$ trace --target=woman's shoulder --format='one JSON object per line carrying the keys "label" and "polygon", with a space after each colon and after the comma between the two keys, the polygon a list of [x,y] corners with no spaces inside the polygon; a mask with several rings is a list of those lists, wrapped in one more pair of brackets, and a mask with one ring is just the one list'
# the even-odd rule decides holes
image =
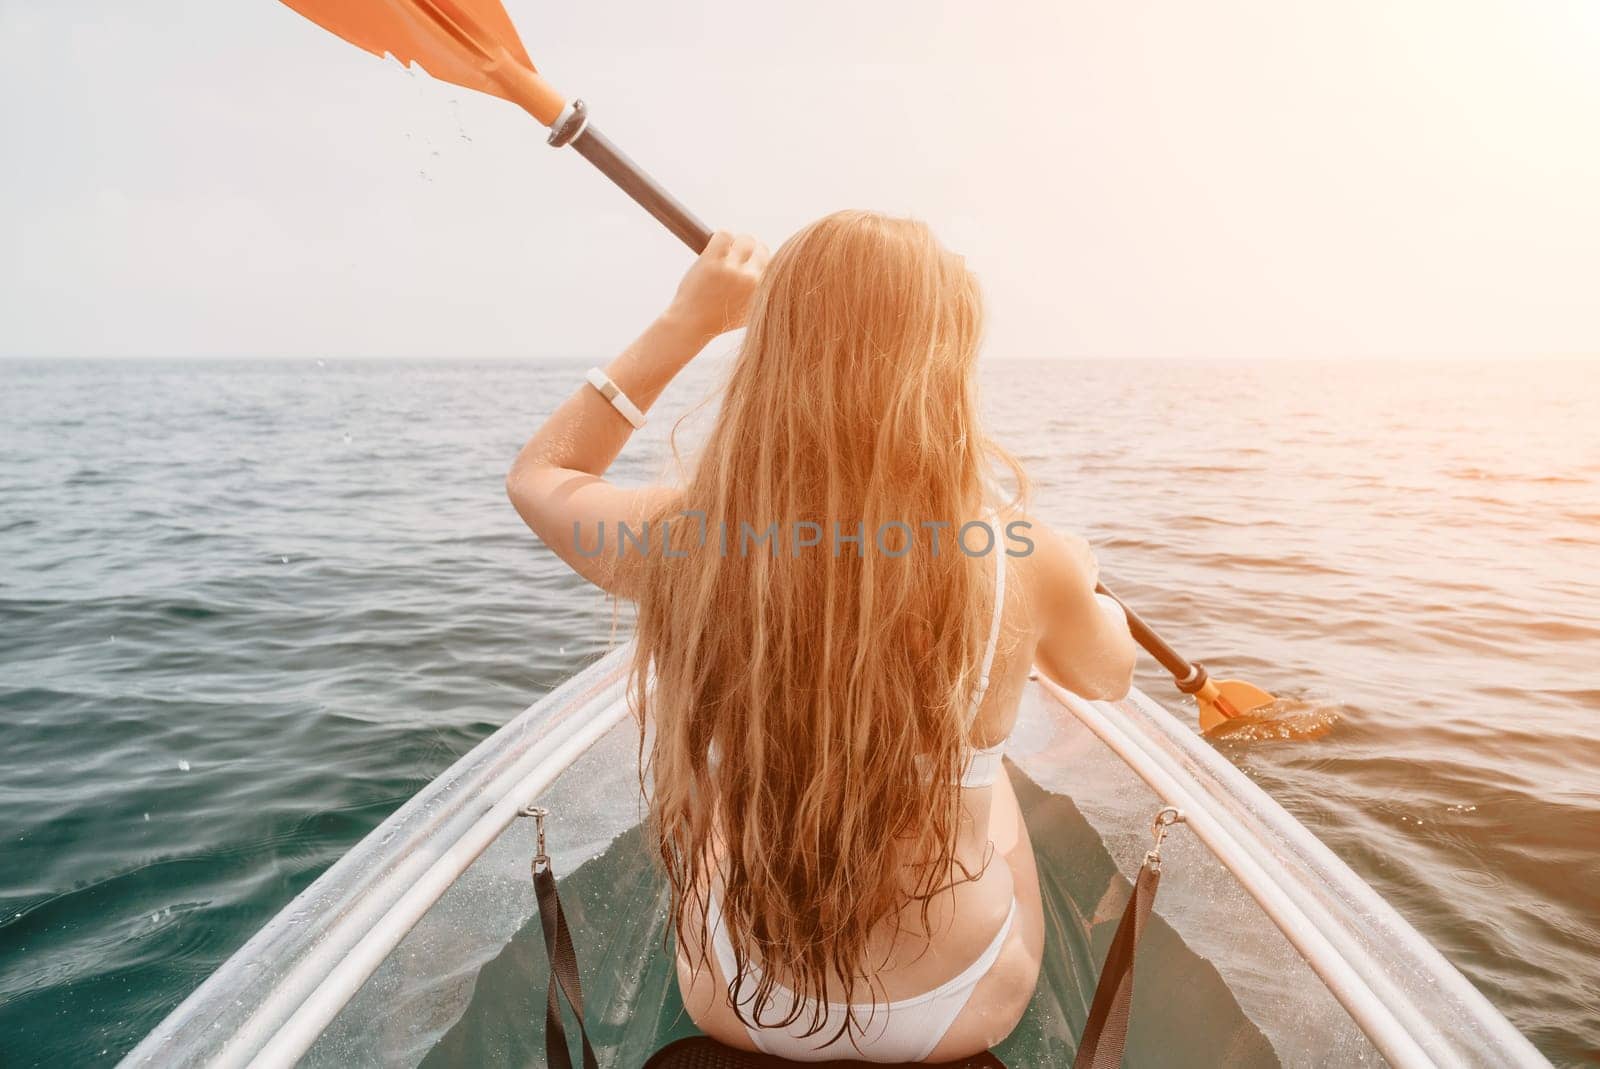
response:
{"label": "woman's shoulder", "polygon": [[1007,554],[1046,592],[1080,588],[1085,585],[1092,589],[1098,579],[1095,558],[1087,540],[1078,534],[1061,530],[1020,507],[997,510]]}

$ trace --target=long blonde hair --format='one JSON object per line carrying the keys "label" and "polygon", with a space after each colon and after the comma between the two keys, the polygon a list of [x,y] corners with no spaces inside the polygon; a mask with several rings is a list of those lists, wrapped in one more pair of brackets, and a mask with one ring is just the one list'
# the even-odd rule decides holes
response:
{"label": "long blonde hair", "polygon": [[[931,897],[970,875],[954,859],[968,716],[992,607],[991,561],[958,551],[956,530],[984,513],[991,455],[1016,464],[987,440],[980,425],[973,375],[981,331],[981,298],[974,276],[921,223],[855,211],[832,214],[796,233],[773,257],[758,290],[744,340],[703,453],[672,512],[700,514],[671,524],[681,559],[652,559],[633,585],[639,602],[631,700],[654,726],[646,757],[652,826],[673,895],[673,924],[681,941],[688,916],[700,916],[714,875],[739,971],[754,960],[763,974],[752,1001],[734,1009],[767,1025],[790,1024],[761,1014],[779,981],[812,1004],[811,1032],[824,1028],[827,992],[877,991],[865,946],[875,926],[920,899],[925,933]],[[777,543],[753,543],[740,524],[760,535],[777,523]],[[821,544],[803,549],[789,535],[802,529]],[[945,522],[937,552],[925,521]],[[682,549],[698,527],[704,545]]]}

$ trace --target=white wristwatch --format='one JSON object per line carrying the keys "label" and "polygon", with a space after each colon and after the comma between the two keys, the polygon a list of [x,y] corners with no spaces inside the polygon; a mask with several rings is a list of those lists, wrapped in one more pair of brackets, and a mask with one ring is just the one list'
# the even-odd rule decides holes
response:
{"label": "white wristwatch", "polygon": [[586,379],[611,405],[620,414],[636,429],[644,427],[646,423],[645,415],[605,372],[597,367],[593,367],[587,372]]}

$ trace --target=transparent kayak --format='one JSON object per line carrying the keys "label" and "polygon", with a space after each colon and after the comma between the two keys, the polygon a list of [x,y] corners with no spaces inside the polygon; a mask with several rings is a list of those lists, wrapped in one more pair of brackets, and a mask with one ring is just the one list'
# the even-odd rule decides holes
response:
{"label": "transparent kayak", "polygon": [[[603,1065],[632,1068],[672,1039],[695,1033],[678,997],[666,920],[667,896],[641,825],[637,729],[625,706],[626,648],[596,662],[478,745],[332,866],[181,1003],[124,1061],[127,1066],[523,1066],[543,1063],[544,954],[529,875],[535,829],[517,812],[533,802],[549,810],[548,841],[581,962],[590,1029]],[[1044,891],[1047,943],[1040,983],[1024,1021],[995,1052],[1010,1066],[1070,1064],[1103,958],[1161,805],[1176,805],[1188,818],[1165,842],[1162,886],[1139,950],[1127,1065],[1257,1065],[1540,1066],[1549,1064],[1457,970],[1315,837],[1178,719],[1137,690],[1120,703],[1090,703],[1036,678],[1026,692],[1006,763],[1030,828]]]}

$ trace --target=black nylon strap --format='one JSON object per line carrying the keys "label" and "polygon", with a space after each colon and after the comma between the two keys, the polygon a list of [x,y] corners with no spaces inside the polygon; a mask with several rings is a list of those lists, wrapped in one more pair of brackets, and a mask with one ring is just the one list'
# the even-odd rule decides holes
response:
{"label": "black nylon strap", "polygon": [[1132,991],[1134,957],[1139,939],[1151,910],[1160,878],[1160,865],[1147,859],[1137,876],[1128,902],[1105,959],[1074,1063],[1074,1069],[1117,1069],[1121,1066],[1128,1033]]}
{"label": "black nylon strap", "polygon": [[542,865],[536,859],[532,875],[550,971],[547,984],[545,1045],[548,1069],[572,1069],[569,1044],[561,1016],[557,988],[564,995],[577,1020],[581,1039],[584,1069],[597,1069],[597,1059],[586,1032],[581,984],[575,949],[557,891],[555,878],[548,864]]}

